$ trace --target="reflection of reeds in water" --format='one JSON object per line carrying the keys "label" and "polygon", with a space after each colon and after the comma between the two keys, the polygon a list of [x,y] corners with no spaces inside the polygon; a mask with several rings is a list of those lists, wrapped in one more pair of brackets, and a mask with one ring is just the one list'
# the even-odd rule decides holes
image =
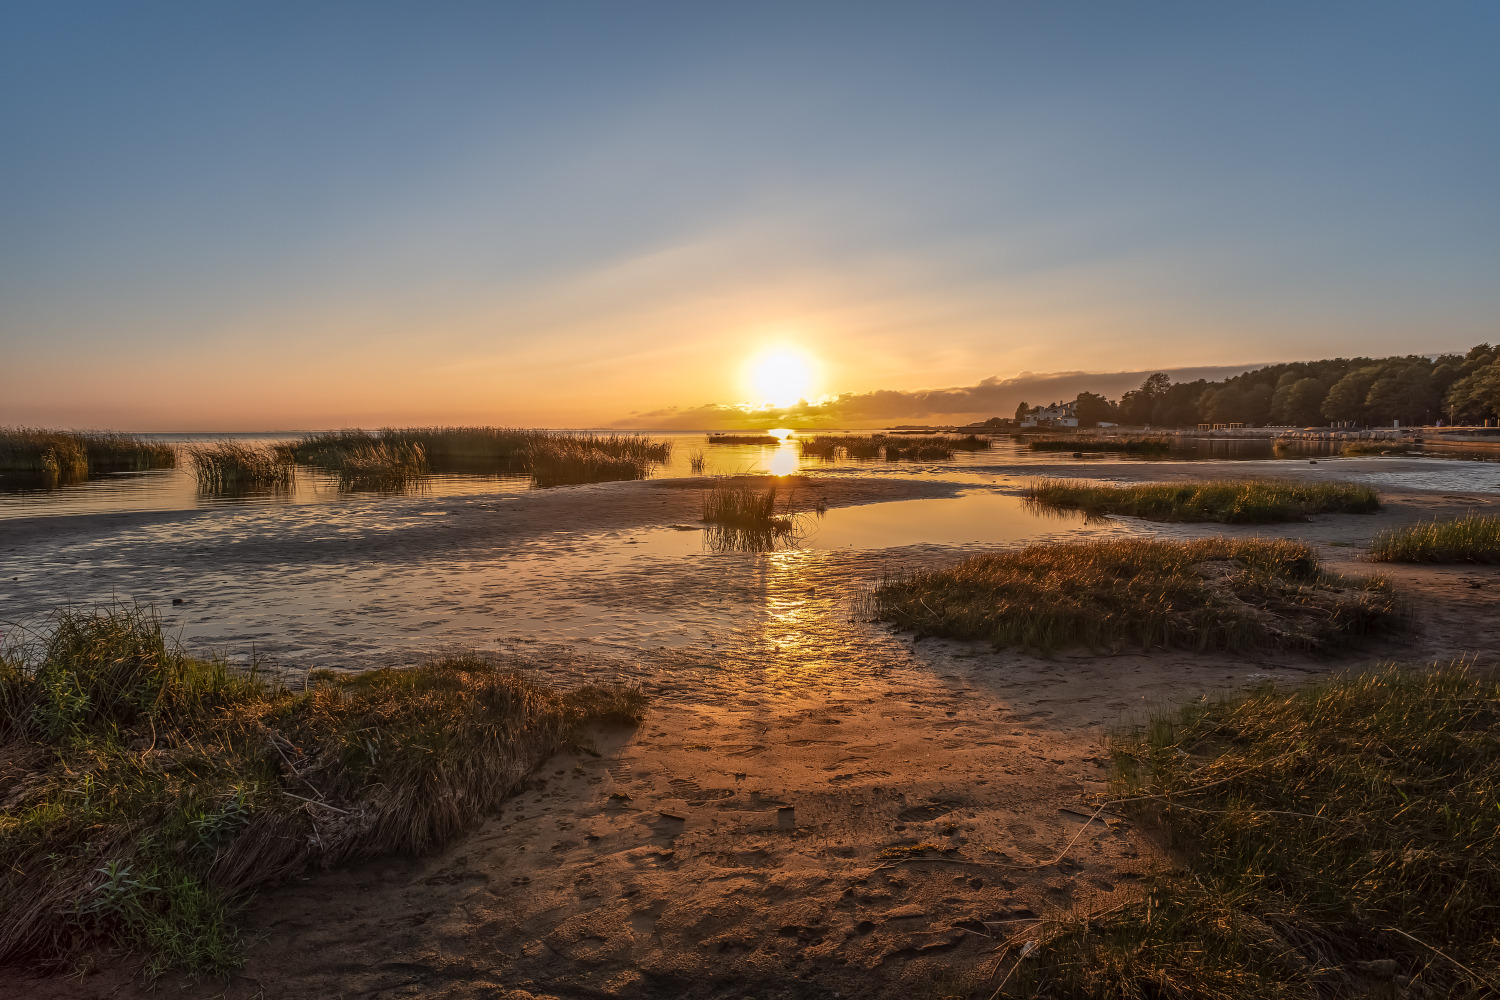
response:
{"label": "reflection of reeds in water", "polygon": [[335,432],[308,436],[294,445],[298,461],[338,470],[347,464],[346,454],[354,450],[386,447],[408,455],[418,448],[423,457],[425,469],[440,473],[529,474],[540,485],[641,479],[670,457],[671,444],[632,434],[596,434],[493,427],[438,427],[430,428],[389,428],[373,433],[362,431]]}
{"label": "reflection of reeds in water", "polygon": [[1500,563],[1500,516],[1470,513],[1462,517],[1445,520],[1426,521],[1379,533],[1371,542],[1370,558],[1375,561],[1392,562],[1468,563]]}
{"label": "reflection of reeds in water", "polygon": [[220,442],[215,444],[189,447],[187,451],[192,462],[199,489],[206,493],[227,494],[255,491],[283,492],[291,488],[294,477],[291,452],[286,447],[271,445],[254,446],[233,442]]}
{"label": "reflection of reeds in water", "polygon": [[915,573],[885,582],[871,597],[875,616],[919,633],[966,639],[987,639],[997,646],[1025,646],[1048,650],[1074,644],[1106,649],[1163,647],[1230,651],[1269,648],[1320,650],[1339,648],[1359,636],[1400,631],[1408,622],[1405,608],[1382,578],[1356,579],[1325,575],[1313,550],[1306,544],[1279,540],[1212,538],[1189,542],[1131,540],[1045,545],[975,556],[945,570]]}
{"label": "reflection of reeds in water", "polygon": [[33,475],[55,482],[76,482],[93,473],[145,470],[176,467],[177,451],[172,446],[144,440],[133,435],[112,433],[81,433],[17,427],[0,429],[0,471]]}
{"label": "reflection of reeds in water", "polygon": [[1025,496],[1029,502],[1048,507],[1075,509],[1092,516],[1112,514],[1181,522],[1266,523],[1303,520],[1317,513],[1373,513],[1381,508],[1378,493],[1371,487],[1350,483],[1303,483],[1281,480],[1219,480],[1202,482],[1120,485],[1042,478],[1032,483]]}
{"label": "reflection of reeds in water", "polygon": [[408,669],[374,669],[356,673],[314,672],[299,692],[173,648],[149,613],[127,610],[64,613],[30,647],[0,649],[0,737],[28,778],[6,792],[0,843],[0,963],[58,963],[97,949],[142,953],[151,977],[171,968],[222,975],[241,964],[242,937],[234,922],[249,892],[319,865],[433,849],[461,834],[522,786],[530,773],[589,723],[638,721],[641,697],[628,689],[590,687],[560,693],[477,655],[453,656]]}
{"label": "reflection of reeds in water", "polygon": [[780,492],[776,486],[760,487],[749,485],[716,485],[705,495],[703,503],[703,521],[709,525],[705,532],[706,543],[713,552],[763,552],[796,547],[799,541],[795,517],[792,513],[790,500],[779,504]]}

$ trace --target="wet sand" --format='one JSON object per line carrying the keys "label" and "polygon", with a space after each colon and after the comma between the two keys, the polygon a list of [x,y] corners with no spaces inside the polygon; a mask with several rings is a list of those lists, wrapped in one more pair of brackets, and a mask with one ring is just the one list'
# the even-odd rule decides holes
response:
{"label": "wet sand", "polygon": [[[1419,517],[1486,506],[1494,496],[1387,489],[1384,512],[1276,526],[1144,526],[1119,520],[1059,526],[1064,537],[1129,530],[1182,538],[1217,533],[1307,538],[1339,572],[1387,572],[1412,596],[1423,626],[1416,636],[1334,657],[1068,653],[1049,658],[994,651],[982,644],[912,639],[863,619],[858,598],[881,573],[961,558],[955,547],[649,558],[630,555],[630,532],[688,521],[698,509],[694,488],[665,482],[541,494],[528,505],[426,518],[419,509],[394,526],[351,512],[345,524],[266,525],[147,560],[179,523],[30,525],[4,543],[31,554],[121,550],[120,535],[143,532],[120,557],[71,571],[141,582],[170,571],[222,609],[259,584],[371,561],[370,593],[423,593],[429,617],[458,619],[493,648],[565,685],[592,678],[640,682],[652,699],[642,726],[594,734],[592,747],[549,761],[532,788],[443,852],[331,871],[261,894],[247,919],[255,940],[244,973],[228,984],[189,984],[184,995],[244,997],[909,997],[987,970],[1001,941],[1056,909],[1108,907],[1126,898],[1157,855],[1148,836],[1110,812],[1086,825],[1104,788],[1106,734],[1157,707],[1270,680],[1284,683],[1388,660],[1439,661],[1492,648],[1500,628],[1500,570],[1474,567],[1374,567],[1357,559],[1374,532]],[[346,648],[329,650],[346,633],[310,619],[285,661],[357,666],[370,658],[412,656],[419,648],[368,631],[402,617],[351,615]],[[955,495],[962,482],[827,477],[819,489],[831,505]],[[443,608],[444,566],[514,575],[541,597],[489,603],[471,622],[473,595]],[[25,995],[91,997],[145,994],[122,966],[80,979],[27,982]],[[941,849],[910,863],[881,856],[920,843]],[[268,622],[296,620],[295,603],[256,611]],[[566,571],[518,570],[520,550]],[[1183,471],[1203,478],[1225,472],[1205,463]],[[59,565],[57,583],[88,581]]]}

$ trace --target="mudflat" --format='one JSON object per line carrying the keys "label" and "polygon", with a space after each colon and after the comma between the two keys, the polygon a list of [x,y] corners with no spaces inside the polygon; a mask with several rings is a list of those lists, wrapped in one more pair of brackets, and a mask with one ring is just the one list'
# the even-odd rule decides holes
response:
{"label": "mudflat", "polygon": [[[973,550],[952,546],[730,553],[688,558],[631,553],[631,532],[691,527],[702,485],[667,480],[527,496],[524,502],[387,524],[308,518],[284,532],[272,522],[175,548],[152,544],[190,518],[22,526],[7,534],[5,555],[130,550],[92,579],[127,587],[156,573],[223,625],[219,641],[283,620],[294,638],[280,653],[289,671],[305,658],[355,668],[367,659],[401,658],[449,628],[563,684],[601,678],[639,682],[651,700],[640,727],[593,732],[590,744],[550,760],[527,791],[445,851],[318,873],[258,896],[248,914],[248,964],[231,982],[143,984],[128,964],[105,961],[83,976],[19,981],[20,995],[96,997],[172,992],[205,997],[912,997],[985,980],[998,943],[1057,909],[1112,907],[1161,856],[1150,837],[1100,802],[1108,732],[1162,706],[1270,680],[1280,683],[1387,661],[1444,661],[1491,648],[1500,629],[1500,568],[1378,566],[1361,560],[1359,547],[1378,531],[1422,517],[1489,506],[1491,495],[1384,488],[1384,510],[1274,526],[1144,525],[1116,520],[1058,525],[1063,538],[1141,530],[1172,538],[1221,534],[1306,539],[1337,573],[1385,573],[1409,595],[1421,626],[1413,635],[1335,656],[1064,652],[1048,657],[904,635],[869,621],[860,600],[882,573],[952,561]],[[954,496],[973,484],[941,480],[813,477],[797,493],[830,507]],[[83,579],[60,569],[54,584],[31,580],[37,607]],[[416,608],[402,614],[379,603],[402,592]],[[261,607],[253,595],[262,582],[285,603]],[[1202,465],[1173,472],[1210,477],[1224,470]],[[333,603],[341,574],[347,608]]]}

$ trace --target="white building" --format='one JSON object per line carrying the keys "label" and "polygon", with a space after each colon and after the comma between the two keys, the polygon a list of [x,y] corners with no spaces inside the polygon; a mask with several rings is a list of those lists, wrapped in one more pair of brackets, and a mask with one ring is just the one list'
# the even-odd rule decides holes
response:
{"label": "white building", "polygon": [[1048,427],[1063,427],[1076,428],[1078,424],[1075,403],[1054,403],[1045,407],[1034,407],[1022,421],[1019,426],[1023,428]]}

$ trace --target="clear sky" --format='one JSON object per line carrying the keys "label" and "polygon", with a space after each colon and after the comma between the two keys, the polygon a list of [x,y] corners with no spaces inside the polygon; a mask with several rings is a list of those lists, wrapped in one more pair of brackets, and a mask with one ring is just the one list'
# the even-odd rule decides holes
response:
{"label": "clear sky", "polygon": [[1500,4],[1344,2],[683,3],[8,3],[0,14],[0,422],[147,429],[283,428],[449,421],[569,426],[669,422],[704,406],[774,397],[752,360],[769,350],[790,357],[795,390],[812,396],[974,385],[1024,372],[1111,371],[1462,349],[1500,335]]}

